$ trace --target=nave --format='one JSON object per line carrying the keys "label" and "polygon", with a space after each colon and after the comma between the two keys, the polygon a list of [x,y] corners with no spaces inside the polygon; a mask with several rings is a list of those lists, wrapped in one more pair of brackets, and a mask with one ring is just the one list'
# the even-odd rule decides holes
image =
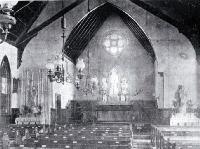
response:
{"label": "nave", "polygon": [[200,127],[180,127],[158,126],[142,123],[133,124],[120,122],[120,123],[102,123],[90,124],[62,125],[48,126],[32,124],[22,125],[11,125],[6,128],[1,129],[0,133],[1,137],[1,148],[3,149],[7,148],[14,149],[18,149],[22,148],[31,149],[38,148],[57,149],[67,148],[74,149],[189,149],[187,148],[196,149],[200,149],[200,143],[199,141],[200,137]]}
{"label": "nave", "polygon": [[[50,127],[46,128],[47,131],[42,132],[40,131],[45,129],[42,125],[26,125],[22,126],[12,125],[7,128],[7,132],[10,140],[10,148],[14,149],[21,148],[52,148],[57,149],[61,148],[86,149],[109,149],[107,148],[116,149],[130,149],[132,145],[131,144],[132,133],[130,124],[124,123],[115,124],[113,123],[99,123],[92,125],[72,125],[66,126],[66,125]],[[23,141],[16,137],[16,132],[19,131],[22,136],[26,134],[24,130],[28,130],[30,134],[29,138]],[[35,128],[38,127],[39,135],[36,135]],[[6,130],[1,130],[1,138],[2,136],[4,131]],[[2,144],[3,148],[5,148],[5,144]]]}
{"label": "nave", "polygon": [[181,0],[58,0],[40,0],[22,1],[0,1],[0,143],[2,149],[9,148],[13,149],[24,148],[30,149],[39,148],[50,148],[59,149],[63,148],[80,149],[183,149],[200,149],[200,39],[200,5],[192,0],[188,2]]}

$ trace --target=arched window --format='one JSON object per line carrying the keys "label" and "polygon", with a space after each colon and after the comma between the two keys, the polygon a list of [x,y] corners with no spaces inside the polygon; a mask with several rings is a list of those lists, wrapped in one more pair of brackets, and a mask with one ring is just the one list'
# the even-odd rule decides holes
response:
{"label": "arched window", "polygon": [[4,57],[1,63],[0,70],[0,94],[1,92],[0,97],[0,114],[3,115],[9,115],[10,113],[10,106],[11,90],[11,74],[9,62],[7,56],[4,56]]}

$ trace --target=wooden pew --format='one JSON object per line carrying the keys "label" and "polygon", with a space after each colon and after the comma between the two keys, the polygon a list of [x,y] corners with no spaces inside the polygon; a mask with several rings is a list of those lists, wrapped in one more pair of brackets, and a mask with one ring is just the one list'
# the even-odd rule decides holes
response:
{"label": "wooden pew", "polygon": [[[41,147],[50,148],[67,148],[82,149],[83,147],[89,149],[97,149],[95,148],[102,149],[108,148],[115,149],[129,149],[131,148],[130,141],[131,134],[130,127],[118,125],[112,126],[113,125],[106,126],[108,125],[96,125],[98,126],[90,127],[92,126],[84,127],[73,127],[65,129],[59,130],[51,134],[41,134],[38,139],[38,140],[33,139],[28,140],[23,144],[19,145],[14,143],[12,143],[10,147],[11,149],[24,148],[43,148]],[[11,133],[13,133],[12,131],[20,128],[13,127],[12,129],[11,127]],[[24,129],[23,127],[22,130]],[[32,129],[34,128],[29,128]]]}
{"label": "wooden pew", "polygon": [[192,127],[186,126],[152,126],[152,130],[151,134],[152,138],[151,138],[153,146],[154,146],[160,149],[174,149],[178,147],[186,149],[191,147],[195,147],[200,148],[200,142],[199,144],[200,136],[200,127],[196,127],[190,126]]}

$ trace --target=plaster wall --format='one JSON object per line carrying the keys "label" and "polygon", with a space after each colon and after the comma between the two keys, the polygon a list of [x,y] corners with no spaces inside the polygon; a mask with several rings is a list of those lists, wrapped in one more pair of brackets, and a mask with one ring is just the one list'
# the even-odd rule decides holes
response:
{"label": "plaster wall", "polygon": [[[196,55],[193,47],[188,39],[182,34],[173,26],[150,13],[131,2],[127,0],[123,1],[117,0],[107,0],[111,3],[127,13],[133,18],[144,31],[150,40],[154,49],[158,64],[157,65],[157,72],[164,72],[164,108],[170,108],[174,99],[174,95],[178,85],[183,85],[187,94],[188,94],[187,98],[192,100],[195,105],[200,102],[197,99],[197,77],[196,66],[197,68],[196,61]],[[154,94],[158,97],[159,93]]]}
{"label": "plaster wall", "polygon": [[[13,81],[12,79],[14,78],[18,78],[17,62],[17,48],[5,42],[4,41],[1,45],[0,43],[0,64],[2,61],[4,56],[7,56],[9,61],[11,71],[11,92],[13,88]],[[18,108],[17,95],[17,93],[12,93],[11,96],[11,108]]]}
{"label": "plaster wall", "polygon": [[[89,68],[91,78],[95,76],[98,78],[100,86],[102,86],[102,79],[106,77],[109,88],[107,91],[109,96],[108,102],[110,100],[117,104],[120,100],[120,96],[116,96],[113,100],[111,95],[110,97],[110,92],[112,88],[111,75],[112,68],[116,68],[118,77],[116,84],[118,88],[119,94],[120,94],[120,90],[123,78],[125,78],[127,82],[128,101],[133,100],[150,100],[154,99],[153,94],[155,93],[154,68],[154,64],[151,56],[149,56],[147,52],[117,14],[113,14],[109,16],[93,38],[89,43],[85,50],[79,58],[83,58],[86,65],[84,72],[87,76],[88,65],[88,61],[87,54],[89,49],[89,62],[90,67]],[[112,55],[106,48],[104,44],[106,38],[107,38],[113,35],[117,35],[120,37],[125,38],[123,49],[120,53],[116,55]],[[95,100],[97,99],[102,100],[100,95],[99,97],[99,92],[94,92],[93,96],[88,95],[84,98],[84,94],[80,94],[79,99],[90,98],[88,99]],[[111,45],[113,41],[108,40]],[[143,90],[138,94],[136,93],[140,90]],[[84,81],[82,86],[85,86]]]}
{"label": "plaster wall", "polygon": [[[180,33],[179,33],[177,29],[171,25],[160,19],[131,2],[127,0],[122,1],[116,0],[107,0],[111,3],[115,5],[131,16],[145,32],[150,40],[154,49],[158,64],[157,65],[157,72],[164,72],[164,101],[163,108],[170,108],[174,99],[174,95],[178,85],[183,85],[187,93],[189,98],[195,103],[197,102],[197,89],[196,84],[197,80],[196,73],[196,59],[195,52],[191,44],[187,38]],[[61,52],[62,46],[62,40],[60,36],[62,35],[62,31],[60,27],[60,18],[38,33],[36,37],[32,39],[25,49],[23,56],[22,67],[32,67],[34,66],[39,67],[43,67],[47,63],[47,59]],[[85,2],[66,14],[67,22],[66,36],[68,37],[73,28],[78,22],[87,12],[87,3]],[[51,15],[57,12],[61,5],[57,5],[57,3],[53,2],[54,7],[50,2],[43,12],[35,24],[35,27],[42,22],[43,18],[49,18],[49,11]],[[101,1],[95,0],[91,4],[91,8],[93,8],[103,2]],[[71,93],[70,93],[70,97],[62,98],[63,100],[72,99],[73,97]],[[160,96],[157,91],[154,96]],[[41,17],[41,16],[47,16],[48,17]],[[72,90],[68,92],[73,92]]]}

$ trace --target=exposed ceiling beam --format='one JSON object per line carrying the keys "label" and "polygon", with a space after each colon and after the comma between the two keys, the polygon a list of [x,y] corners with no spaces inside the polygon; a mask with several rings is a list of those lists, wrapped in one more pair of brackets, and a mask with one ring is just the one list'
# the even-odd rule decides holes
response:
{"label": "exposed ceiling beam", "polygon": [[134,3],[140,7],[146,10],[162,19],[167,22],[173,25],[178,28],[182,25],[180,21],[179,23],[178,21],[174,19],[170,16],[167,14],[163,12],[158,8],[152,5],[147,1],[143,0],[129,0]]}
{"label": "exposed ceiling beam", "polygon": [[[176,0],[173,0],[169,1],[173,7],[171,10],[169,5],[168,7],[167,7],[163,10],[161,6],[157,4],[154,0],[129,0],[134,3],[140,7],[148,11],[158,17],[171,24],[176,27],[179,31],[179,32],[184,34],[191,42],[196,52],[197,56],[200,56],[200,40],[199,42],[200,36],[200,31],[199,29],[200,23],[199,19],[200,5],[196,0],[191,1],[185,0],[180,1]],[[175,18],[177,17],[174,16],[179,15],[179,17]],[[162,0],[163,2],[166,0]]]}
{"label": "exposed ceiling beam", "polygon": [[83,19],[77,24],[68,37],[65,43],[64,48],[63,50],[65,54],[69,57],[75,62],[85,49],[88,44],[108,17],[113,13],[115,13],[121,17],[124,22],[129,28],[131,31],[136,37],[141,44],[146,50],[149,55],[151,55],[153,61],[154,59],[155,61],[155,54],[153,50],[153,48],[148,38],[141,28],[139,27],[135,21],[122,11],[113,5],[109,3],[105,3],[105,4],[99,7],[93,11],[91,12]]}
{"label": "exposed ceiling beam", "polygon": [[17,10],[14,11],[14,15],[15,15],[22,10],[35,1],[32,1],[28,3]]}
{"label": "exposed ceiling beam", "polygon": [[17,46],[18,46],[24,42],[25,41],[30,41],[26,39],[29,38],[35,37],[33,36],[38,34],[37,33],[50,24],[59,18],[63,16],[63,15],[71,10],[86,0],[78,0],[74,2],[60,11],[52,17],[44,22],[42,24],[28,32],[28,33],[24,35],[23,40],[22,38],[19,42],[18,40]]}
{"label": "exposed ceiling beam", "polygon": [[25,35],[31,27],[34,22],[38,17],[41,12],[47,4],[48,2],[49,1],[45,1],[41,4],[42,5],[38,7],[40,7],[38,11],[36,12],[35,13],[34,17],[32,18],[31,19],[27,25],[26,26],[22,33],[20,35],[15,42],[15,46],[18,42],[19,44],[19,40],[20,42],[21,40]]}

